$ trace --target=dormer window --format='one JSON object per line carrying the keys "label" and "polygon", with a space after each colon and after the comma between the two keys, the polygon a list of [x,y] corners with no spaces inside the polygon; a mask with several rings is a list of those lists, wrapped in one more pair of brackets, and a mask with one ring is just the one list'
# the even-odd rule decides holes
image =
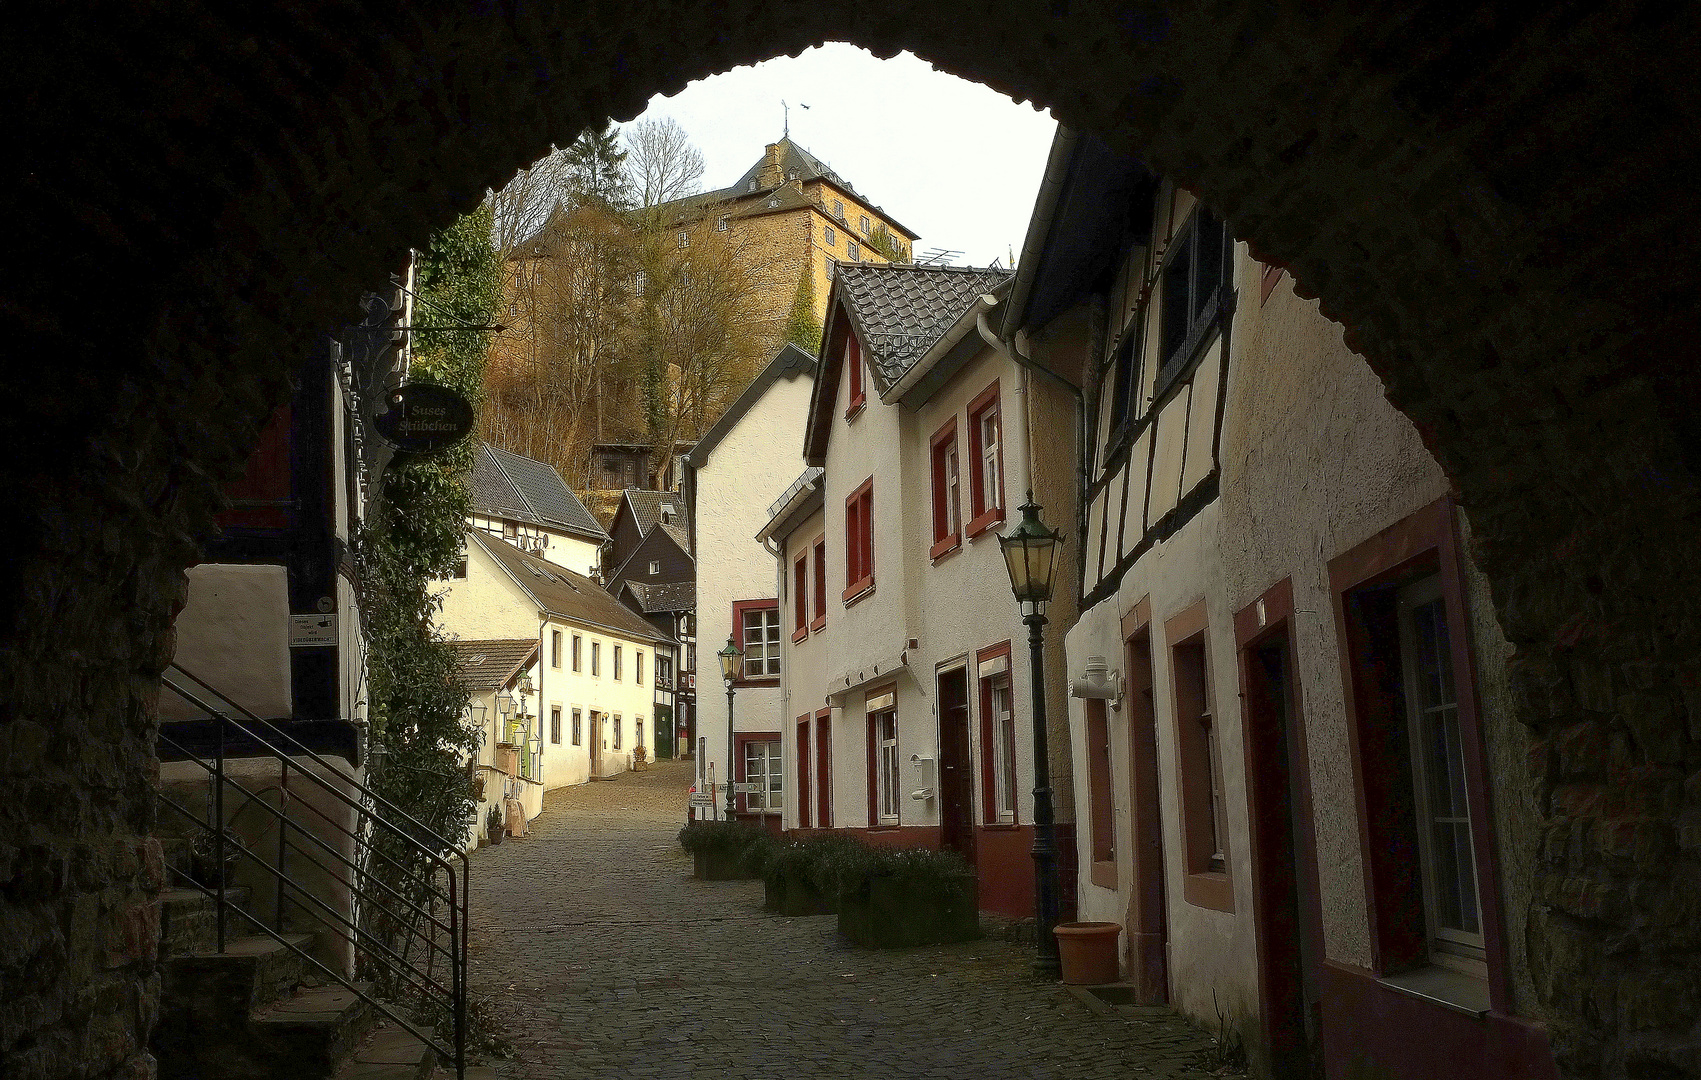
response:
{"label": "dormer window", "polygon": [[653,560],[649,562],[648,573],[653,576],[659,575],[660,571],[661,565],[659,560]]}
{"label": "dormer window", "polygon": [[684,249],[689,247],[689,234],[685,230],[678,233],[678,248]]}
{"label": "dormer window", "polygon": [[793,169],[788,172],[788,180],[792,181],[796,181],[798,178],[797,170]]}
{"label": "dormer window", "polygon": [[757,190],[758,180],[753,178],[749,181],[748,190],[750,192],[754,192]]}
{"label": "dormer window", "polygon": [[728,226],[729,218],[725,214],[717,218],[716,225],[716,231],[720,232],[724,232],[728,230]]}

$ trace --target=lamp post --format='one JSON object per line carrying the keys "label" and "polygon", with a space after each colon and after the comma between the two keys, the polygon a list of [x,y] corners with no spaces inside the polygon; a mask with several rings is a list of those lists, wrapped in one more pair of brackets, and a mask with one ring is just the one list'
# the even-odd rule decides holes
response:
{"label": "lamp post", "polygon": [[1037,953],[1034,972],[1043,978],[1059,978],[1060,964],[1054,929],[1059,919],[1059,887],[1054,815],[1050,782],[1043,659],[1043,627],[1047,621],[1044,611],[1052,593],[1057,551],[1063,539],[1062,533],[1047,529],[1040,519],[1040,509],[1029,490],[1017,526],[999,539],[1013,590],[1029,632],[1034,768],[1033,814],[1035,833],[1032,855],[1035,864]]}
{"label": "lamp post", "polygon": [[734,680],[739,673],[744,655],[735,642],[733,636],[729,634],[725,647],[716,654],[719,658],[727,695],[728,709],[728,754],[724,782],[726,786],[726,797],[725,814],[728,821],[734,820],[734,801],[733,778],[735,774],[732,761],[735,743],[734,736]]}

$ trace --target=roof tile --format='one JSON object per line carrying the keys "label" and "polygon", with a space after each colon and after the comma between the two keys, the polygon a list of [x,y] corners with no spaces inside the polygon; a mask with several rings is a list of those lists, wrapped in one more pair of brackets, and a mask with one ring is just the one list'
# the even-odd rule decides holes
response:
{"label": "roof tile", "polygon": [[839,287],[850,310],[880,394],[893,387],[936,340],[961,318],[979,295],[994,288],[1012,275],[1004,269],[918,265],[846,264],[838,267]]}

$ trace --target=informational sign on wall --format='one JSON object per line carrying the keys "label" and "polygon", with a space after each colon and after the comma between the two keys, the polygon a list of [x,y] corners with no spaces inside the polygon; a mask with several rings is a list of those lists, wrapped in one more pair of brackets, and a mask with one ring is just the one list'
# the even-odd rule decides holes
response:
{"label": "informational sign on wall", "polygon": [[295,647],[332,646],[337,645],[337,617],[335,613],[324,614],[291,614],[290,619],[290,646]]}

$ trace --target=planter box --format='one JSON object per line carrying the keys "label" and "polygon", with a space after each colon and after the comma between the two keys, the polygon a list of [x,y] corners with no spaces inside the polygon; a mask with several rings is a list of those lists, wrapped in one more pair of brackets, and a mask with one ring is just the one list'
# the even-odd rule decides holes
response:
{"label": "planter box", "polygon": [[837,913],[837,906],[811,884],[795,874],[785,874],[777,891],[770,887],[770,893],[776,893],[771,908],[783,916],[792,917],[815,916]]}
{"label": "planter box", "polygon": [[870,948],[896,948],[973,940],[980,936],[976,883],[972,878],[949,883],[904,881],[889,877],[875,877],[839,898],[839,930],[855,945]]}
{"label": "planter box", "polygon": [[699,880],[709,881],[746,880],[754,879],[756,875],[744,869],[741,864],[742,851],[714,851],[694,853],[694,876]]}

